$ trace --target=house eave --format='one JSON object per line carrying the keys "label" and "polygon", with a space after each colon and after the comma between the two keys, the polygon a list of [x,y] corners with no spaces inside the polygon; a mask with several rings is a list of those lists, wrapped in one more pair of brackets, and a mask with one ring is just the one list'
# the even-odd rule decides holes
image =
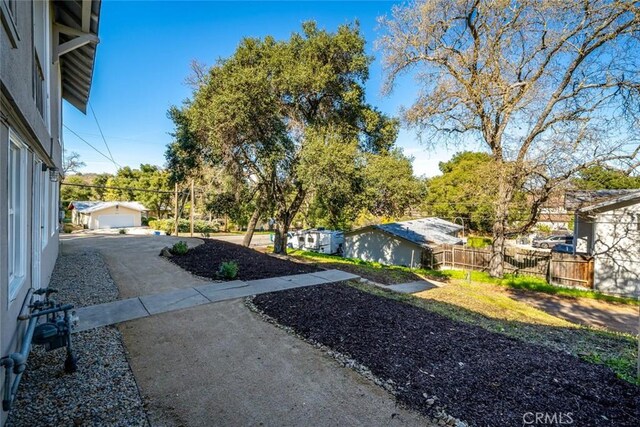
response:
{"label": "house eave", "polygon": [[55,15],[54,28],[55,56],[54,61],[60,61],[62,89],[62,98],[85,114],[89,98],[93,75],[98,39],[99,21],[101,5],[101,0],[65,0],[53,2]]}

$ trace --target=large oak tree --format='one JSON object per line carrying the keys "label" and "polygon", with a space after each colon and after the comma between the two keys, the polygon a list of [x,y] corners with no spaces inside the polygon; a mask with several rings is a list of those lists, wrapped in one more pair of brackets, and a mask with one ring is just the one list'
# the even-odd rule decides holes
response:
{"label": "large oak tree", "polygon": [[272,214],[276,225],[274,252],[285,253],[289,226],[310,191],[315,189],[318,176],[310,175],[311,168],[303,168],[301,164],[311,142],[343,143],[363,152],[384,152],[394,143],[398,124],[365,103],[364,88],[371,59],[365,52],[365,42],[356,25],[342,25],[333,33],[319,29],[313,22],[303,24],[302,33],[295,33],[287,40],[245,38],[231,57],[221,60],[207,72],[194,79],[195,87],[192,99],[184,106],[184,114],[203,149],[211,151],[236,179],[254,186],[258,199],[252,221],[265,213]]}
{"label": "large oak tree", "polygon": [[[385,32],[380,40],[388,75],[387,90],[391,88],[401,74],[409,72],[415,76],[419,87],[418,99],[405,111],[404,118],[407,123],[420,129],[425,139],[435,144],[457,142],[464,145],[477,141],[488,149],[496,168],[496,202],[492,211],[494,240],[490,274],[497,276],[503,275],[503,251],[507,235],[524,231],[535,224],[539,209],[554,189],[582,170],[604,162],[633,160],[638,152],[638,103],[640,83],[640,48],[638,37],[640,29],[640,9],[636,1],[587,0],[577,1],[553,0],[486,1],[476,0],[430,0],[413,2],[394,8],[392,16],[381,20]],[[509,221],[509,209],[520,189],[531,194],[529,218],[514,227]]]}

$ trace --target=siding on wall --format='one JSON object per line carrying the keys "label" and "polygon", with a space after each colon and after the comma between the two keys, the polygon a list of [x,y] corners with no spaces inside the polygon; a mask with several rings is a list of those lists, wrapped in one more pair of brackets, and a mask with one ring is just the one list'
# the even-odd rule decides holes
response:
{"label": "siding on wall", "polygon": [[594,284],[597,290],[630,296],[637,296],[640,285],[640,232],[637,218],[640,214],[640,204],[598,214],[595,221],[593,251],[595,259],[594,274]]}
{"label": "siding on wall", "polygon": [[[37,110],[33,95],[32,79],[33,61],[33,41],[32,2],[17,1],[17,29],[20,37],[15,48],[11,45],[3,25],[0,26],[0,226],[0,356],[5,356],[20,348],[25,322],[16,321],[32,282],[33,262],[32,253],[36,250],[42,250],[40,269],[41,284],[46,287],[50,279],[58,253],[58,230],[48,237],[46,246],[33,247],[32,233],[33,219],[33,170],[35,157],[61,168],[62,158],[58,124],[61,105],[58,89],[59,80],[58,65],[51,65],[50,96],[51,132],[47,129],[46,122]],[[26,191],[25,197],[27,205],[25,217],[27,225],[27,258],[25,262],[25,279],[14,300],[9,302],[7,277],[8,265],[7,249],[8,245],[7,153],[10,128],[30,148],[27,156]],[[3,411],[0,417],[0,426],[6,421],[7,413]],[[0,370],[0,387],[4,386],[4,370]],[[58,201],[52,198],[50,202],[57,207]],[[46,180],[48,184],[48,174],[43,174]],[[52,58],[41,58],[43,62]]]}
{"label": "siding on wall", "polygon": [[345,249],[344,253],[345,257],[361,259],[366,261],[377,262],[388,265],[411,266],[412,254],[413,256],[413,266],[417,266],[420,262],[422,253],[422,248],[407,241],[395,237],[377,230],[372,230],[364,232],[345,236]]}

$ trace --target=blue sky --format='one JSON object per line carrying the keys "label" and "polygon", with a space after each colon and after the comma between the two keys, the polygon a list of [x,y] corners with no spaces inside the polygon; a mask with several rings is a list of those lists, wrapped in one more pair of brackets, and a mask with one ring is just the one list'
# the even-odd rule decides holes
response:
{"label": "blue sky", "polygon": [[[367,86],[367,101],[390,115],[398,115],[400,107],[409,105],[415,97],[417,86],[409,79],[405,79],[390,96],[381,96],[383,76],[380,59],[381,53],[375,50],[374,43],[379,34],[377,30],[377,17],[389,13],[394,2],[378,1],[271,2],[155,1],[103,1],[102,6],[97,56],[90,101],[116,162],[123,166],[137,167],[142,163],[163,165],[165,147],[171,140],[172,123],[165,115],[171,105],[179,104],[191,94],[184,82],[190,71],[189,65],[193,59],[209,64],[232,54],[243,36],[262,37],[268,34],[283,40],[299,29],[302,21],[315,20],[323,28],[334,30],[338,25],[359,20],[369,53],[375,56]],[[443,148],[436,151],[420,144],[414,131],[402,129],[397,144],[414,158],[415,174],[431,176],[438,173],[438,162],[450,158],[453,152]],[[64,121],[67,126],[103,152],[107,152],[90,109],[86,116],[65,102]],[[115,172],[116,166],[94,151],[65,128],[65,150],[78,152],[86,165],[82,172]]]}

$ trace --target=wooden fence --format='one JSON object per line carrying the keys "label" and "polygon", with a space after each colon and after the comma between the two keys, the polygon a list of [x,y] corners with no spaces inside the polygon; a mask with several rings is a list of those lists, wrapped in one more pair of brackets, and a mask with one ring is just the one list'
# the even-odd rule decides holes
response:
{"label": "wooden fence", "polygon": [[[509,247],[505,249],[504,268],[506,273],[528,275],[546,279],[549,283],[566,286],[575,286],[593,288],[593,259],[587,256],[546,252]],[[452,268],[488,271],[491,257],[491,248],[474,248],[452,245],[443,245],[432,249],[430,253],[426,251],[422,264],[434,268]]]}

